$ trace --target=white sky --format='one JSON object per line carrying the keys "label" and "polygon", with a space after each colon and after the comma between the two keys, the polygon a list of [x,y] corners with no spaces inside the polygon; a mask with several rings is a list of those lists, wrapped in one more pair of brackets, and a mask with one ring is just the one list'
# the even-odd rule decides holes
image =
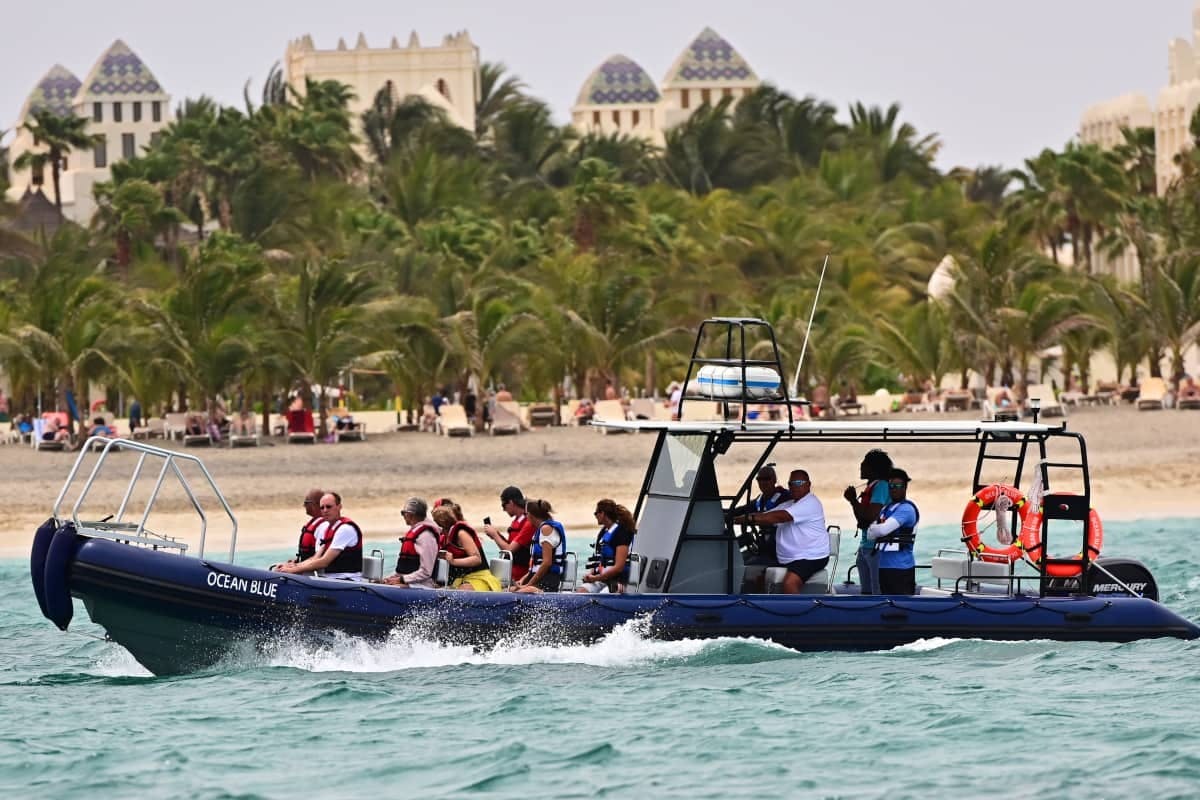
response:
{"label": "white sky", "polygon": [[1174,37],[1191,38],[1193,0],[913,0],[776,0],[661,2],[549,0],[428,0],[424,3],[309,0],[209,0],[199,3],[170,0],[120,0],[99,6],[79,0],[3,0],[0,58],[0,126],[11,128],[29,90],[54,62],[60,62],[82,79],[112,40],[122,38],[139,54],[177,102],[203,93],[239,106],[246,79],[258,84],[292,38],[309,32],[319,47],[333,47],[340,35],[352,47],[361,30],[372,46],[386,46],[393,34],[403,42],[414,28],[425,44],[437,43],[444,34],[467,28],[486,61],[501,61],[528,84],[530,92],[550,103],[559,122],[564,122],[583,81],[609,54],[622,53],[636,60],[659,82],[677,55],[705,25],[714,28],[734,45],[761,77],[798,96],[813,94],[838,106],[843,119],[848,103],[902,104],[902,118],[943,140],[940,166],[992,164],[1015,166],[1044,147],[1061,147],[1075,132],[1085,106],[1130,91],[1144,92],[1152,102],[1167,79],[1167,43]]}

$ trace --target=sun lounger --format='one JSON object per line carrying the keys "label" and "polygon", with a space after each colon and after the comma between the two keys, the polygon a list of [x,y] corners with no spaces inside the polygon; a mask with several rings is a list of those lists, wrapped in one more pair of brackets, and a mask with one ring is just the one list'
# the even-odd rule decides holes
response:
{"label": "sun lounger", "polygon": [[1167,387],[1164,379],[1151,377],[1142,381],[1139,388],[1139,393],[1135,402],[1137,410],[1161,410],[1167,393]]}
{"label": "sun lounger", "polygon": [[288,410],[287,417],[287,443],[304,443],[311,444],[315,443],[315,429],[312,411],[308,409]]}
{"label": "sun lounger", "polygon": [[1031,402],[1036,399],[1040,404],[1040,417],[1065,416],[1065,409],[1063,405],[1055,396],[1052,387],[1046,384],[1033,384],[1026,387],[1026,409],[1031,408]]}
{"label": "sun lounger", "polygon": [[135,428],[131,431],[131,439],[141,439],[166,438],[165,424],[166,424],[164,419],[160,417],[152,417],[142,421],[145,423]]}
{"label": "sun lounger", "polygon": [[[472,436],[474,432],[474,427],[469,420],[462,405],[446,403],[440,407],[436,423],[438,432],[445,436]],[[499,405],[496,412],[499,413]]]}
{"label": "sun lounger", "polygon": [[243,447],[256,447],[261,445],[258,424],[252,424],[250,428],[250,433],[234,432],[234,428],[231,426],[228,438],[230,448]]}
{"label": "sun lounger", "polygon": [[880,388],[870,395],[860,396],[859,402],[862,406],[862,413],[871,415],[886,414],[891,412],[892,408],[892,398],[886,388]]}
{"label": "sun lounger", "polygon": [[1185,397],[1181,395],[1178,399],[1176,405],[1177,409],[1183,410],[1188,409],[1193,410],[1200,409],[1200,396]]}
{"label": "sun lounger", "polygon": [[501,401],[496,403],[493,414],[489,431],[491,435],[503,435],[510,434],[515,435],[521,432],[522,424],[519,415],[519,405],[514,401]]}
{"label": "sun lounger", "polygon": [[48,440],[42,439],[46,429],[46,423],[45,414],[43,417],[32,420],[34,428],[32,436],[31,445],[35,450],[42,451],[61,451],[65,449],[67,442],[64,440]]}
{"label": "sun lounger", "polygon": [[555,410],[553,405],[548,403],[531,404],[528,408],[528,418],[530,427],[545,427],[555,425]]}
{"label": "sun lounger", "polygon": [[213,442],[211,435],[208,431],[201,433],[188,433],[186,430],[183,435],[183,447],[196,446],[211,446]]}
{"label": "sun lounger", "polygon": [[[594,420],[620,421],[628,419],[626,408],[619,400],[601,400],[594,403]],[[598,429],[604,434],[627,432],[617,429],[602,427]]]}
{"label": "sun lounger", "polygon": [[165,438],[172,439],[182,439],[186,431],[187,418],[187,414],[183,412],[174,412],[165,414],[164,423],[164,430]]}
{"label": "sun lounger", "polygon": [[332,433],[335,442],[348,441],[366,441],[366,422],[356,421],[345,427],[340,428],[336,427],[336,422]]}

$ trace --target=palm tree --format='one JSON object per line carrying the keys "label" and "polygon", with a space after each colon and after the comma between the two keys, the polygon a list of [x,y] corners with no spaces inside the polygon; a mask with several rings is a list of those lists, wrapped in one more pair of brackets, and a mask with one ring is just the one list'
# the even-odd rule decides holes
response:
{"label": "palm tree", "polygon": [[47,108],[33,111],[33,120],[24,122],[21,127],[33,136],[34,148],[20,155],[13,164],[16,169],[30,168],[36,176],[42,173],[46,164],[50,165],[55,206],[60,216],[62,212],[61,189],[61,174],[68,155],[75,149],[89,149],[100,141],[100,136],[88,134],[87,129],[90,121],[86,117],[73,116],[59,116]]}
{"label": "palm tree", "polygon": [[117,184],[104,182],[94,188],[98,206],[91,226],[114,238],[117,263],[123,279],[127,282],[133,252],[140,246],[152,244],[156,236],[186,219],[179,210],[167,206],[157,188],[143,180],[129,180]]}
{"label": "palm tree", "polygon": [[475,109],[475,136],[477,140],[482,141],[488,138],[498,117],[510,107],[527,101],[524,95],[525,85],[518,77],[512,75],[505,77],[506,68],[504,64],[496,62],[483,62],[479,68],[479,93]]}

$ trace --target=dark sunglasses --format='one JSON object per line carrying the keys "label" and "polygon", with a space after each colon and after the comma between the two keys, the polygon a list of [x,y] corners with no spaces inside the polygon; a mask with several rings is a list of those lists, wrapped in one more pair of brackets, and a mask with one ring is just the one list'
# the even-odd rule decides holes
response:
{"label": "dark sunglasses", "polygon": [[904,488],[908,485],[904,482],[888,482],[888,486],[892,488]]}

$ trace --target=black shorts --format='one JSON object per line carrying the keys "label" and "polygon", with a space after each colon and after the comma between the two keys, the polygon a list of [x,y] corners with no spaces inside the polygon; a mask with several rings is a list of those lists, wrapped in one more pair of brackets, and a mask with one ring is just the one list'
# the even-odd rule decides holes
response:
{"label": "black shorts", "polygon": [[803,581],[807,581],[814,575],[826,567],[830,558],[828,556],[820,559],[804,559],[793,561],[787,564],[783,565],[789,572],[796,575]]}
{"label": "black shorts", "polygon": [[545,592],[558,592],[561,584],[561,575],[553,573],[547,573],[535,586]]}
{"label": "black shorts", "polygon": [[901,568],[897,569],[887,568],[878,569],[880,593],[886,595],[916,595],[915,568]]}

